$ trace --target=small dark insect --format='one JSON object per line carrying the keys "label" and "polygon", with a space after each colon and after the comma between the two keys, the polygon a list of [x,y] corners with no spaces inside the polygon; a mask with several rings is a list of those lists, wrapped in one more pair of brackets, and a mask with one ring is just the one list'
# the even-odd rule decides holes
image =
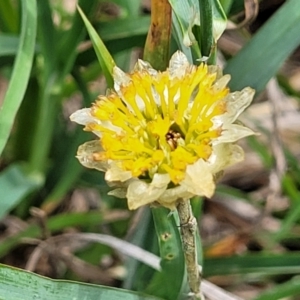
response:
{"label": "small dark insect", "polygon": [[166,135],[166,140],[169,145],[171,149],[171,150],[175,150],[176,149],[178,144],[177,143],[180,138],[181,138],[181,134],[180,133],[175,131],[171,129],[170,129]]}

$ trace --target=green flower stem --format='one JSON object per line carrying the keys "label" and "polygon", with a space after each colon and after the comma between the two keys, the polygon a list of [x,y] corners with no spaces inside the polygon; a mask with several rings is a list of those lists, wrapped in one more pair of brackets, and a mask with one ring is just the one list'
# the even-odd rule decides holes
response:
{"label": "green flower stem", "polygon": [[169,49],[171,32],[172,16],[172,10],[168,0],[151,0],[151,23],[147,37],[143,56],[144,60],[150,62],[154,69],[161,70],[165,70],[168,64],[169,54]]}
{"label": "green flower stem", "polygon": [[213,38],[213,25],[212,4],[212,0],[199,0],[200,14],[200,47],[202,55],[202,56],[206,56],[209,57],[212,51],[214,39]]}
{"label": "green flower stem", "polygon": [[188,281],[192,294],[193,292],[194,299],[203,299],[200,288],[201,278],[199,271],[197,256],[196,242],[197,222],[193,215],[190,203],[190,200],[180,200],[177,206],[177,209],[180,221],[181,228],[181,232],[183,248],[185,258],[188,277]]}

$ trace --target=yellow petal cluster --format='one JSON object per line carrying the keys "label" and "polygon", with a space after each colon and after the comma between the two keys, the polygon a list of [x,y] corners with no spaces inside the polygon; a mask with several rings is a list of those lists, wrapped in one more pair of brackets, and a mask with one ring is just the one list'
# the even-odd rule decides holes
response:
{"label": "yellow petal cluster", "polygon": [[230,79],[229,75],[221,76],[218,67],[203,64],[199,66],[191,65],[184,54],[178,51],[171,58],[168,69],[163,72],[156,71],[147,62],[139,60],[131,74],[124,73],[119,67],[114,67],[114,89],[105,96],[99,96],[91,108],[85,108],[77,111],[71,115],[71,120],[86,126],[85,130],[94,132],[98,136],[97,140],[88,142],[79,147],[77,157],[84,166],[105,172],[105,179],[112,185],[117,187],[110,194],[127,198],[129,208],[133,209],[155,202],[174,210],[178,198],[189,198],[195,195],[213,196],[216,176],[227,167],[243,159],[243,150],[234,143],[241,138],[253,134],[253,130],[236,123],[236,119],[250,103],[254,95],[254,89],[246,88],[239,92],[230,93],[227,84]]}

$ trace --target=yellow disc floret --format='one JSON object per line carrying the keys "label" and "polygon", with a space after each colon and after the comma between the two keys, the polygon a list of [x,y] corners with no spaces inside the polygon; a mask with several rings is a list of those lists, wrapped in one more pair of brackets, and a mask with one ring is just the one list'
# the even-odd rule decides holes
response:
{"label": "yellow disc floret", "polygon": [[[86,129],[95,130],[102,132],[101,144],[104,152],[101,156],[103,160],[114,160],[121,169],[132,172],[132,177],[147,176],[152,177],[156,172],[169,174],[174,184],[178,184],[184,177],[186,167],[194,163],[201,158],[207,160],[211,154],[212,140],[220,136],[223,128],[214,128],[213,117],[226,113],[226,106],[223,100],[228,93],[228,88],[224,88],[216,90],[213,85],[216,80],[216,73],[210,73],[206,65],[202,64],[198,67],[192,65],[182,79],[170,74],[169,70],[152,74],[150,72],[137,70],[130,74],[128,83],[120,86],[120,94],[113,92],[106,96],[101,96],[94,104],[91,110],[92,117],[99,120],[99,124],[87,124]],[[105,126],[106,121],[110,126]]]}
{"label": "yellow disc floret", "polygon": [[170,59],[169,68],[163,72],[156,71],[147,62],[139,60],[130,74],[124,72],[116,66],[113,71],[114,83],[114,91],[108,91],[107,95],[98,97],[92,107],[80,109],[72,114],[71,120],[83,125],[87,131],[91,131],[98,136],[98,140],[88,141],[79,147],[77,157],[84,166],[105,172],[105,179],[114,188],[110,193],[116,197],[127,197],[129,209],[134,209],[154,202],[174,210],[178,199],[187,199],[196,195],[211,197],[215,190],[216,180],[226,167],[233,165],[243,159],[243,149],[234,143],[243,137],[255,134],[252,130],[236,122],[237,118],[250,103],[254,95],[254,90],[248,87],[231,94],[226,86],[230,78],[229,74],[222,76],[219,67],[203,65],[196,66],[189,63],[187,57],[178,50]]}

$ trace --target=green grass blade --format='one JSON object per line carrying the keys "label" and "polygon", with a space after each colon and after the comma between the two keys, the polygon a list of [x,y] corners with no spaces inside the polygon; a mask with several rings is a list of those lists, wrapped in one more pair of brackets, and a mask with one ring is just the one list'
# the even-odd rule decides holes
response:
{"label": "green grass blade", "polygon": [[82,166],[75,157],[79,144],[83,144],[86,139],[85,132],[78,132],[82,129],[80,127],[77,132],[78,133],[74,138],[65,156],[60,159],[62,161],[60,165],[56,168],[55,173],[56,174],[55,179],[56,180],[54,188],[51,191],[47,196],[44,201],[41,208],[49,213],[51,213],[64,199],[64,197],[68,191],[70,191],[73,186],[80,176],[83,170]]}
{"label": "green grass blade", "polygon": [[95,27],[100,33],[101,37],[105,42],[138,36],[146,36],[150,24],[150,20],[149,16],[138,16],[140,17],[135,17],[128,19],[129,18],[123,19],[119,19],[107,22],[101,23]]}
{"label": "green grass blade", "polygon": [[129,17],[131,17],[139,15],[140,11],[141,1],[139,0],[132,0],[128,1],[120,0],[114,0],[114,2],[125,9]]}
{"label": "green grass blade", "polygon": [[227,16],[229,12],[233,2],[235,1],[233,0],[219,0],[220,4],[221,4],[223,9],[226,14]]}
{"label": "green grass blade", "polygon": [[255,35],[249,43],[234,57],[228,63],[224,72],[231,74],[232,78],[229,84],[233,90],[239,90],[246,86],[250,86],[259,91],[263,89],[267,83],[276,73],[286,59],[300,43],[300,12],[298,0],[285,1],[285,3]]}
{"label": "green grass blade", "polygon": [[0,220],[12,209],[21,201],[31,192],[39,187],[43,181],[42,177],[28,174],[21,165],[13,164],[6,168],[0,175],[0,189],[1,193],[0,210]]}
{"label": "green grass blade", "polygon": [[114,80],[112,75],[114,66],[115,66],[115,63],[112,57],[101,39],[89,21],[86,17],[84,13],[80,8],[81,7],[77,6],[79,12],[82,18],[90,36],[95,51],[100,65],[107,82],[108,87],[113,87]]}
{"label": "green grass blade", "polygon": [[13,35],[1,34],[0,37],[0,58],[1,56],[12,55],[16,55],[19,43],[19,37]]}
{"label": "green grass blade", "polygon": [[37,2],[38,14],[38,21],[39,27],[38,38],[42,54],[43,52],[44,61],[47,72],[44,73],[45,79],[48,77],[50,72],[55,68],[57,49],[56,50],[55,34],[56,34],[54,25],[52,19],[52,13],[50,5],[48,0],[47,0]]}
{"label": "green grass blade", "polygon": [[295,299],[300,299],[298,298],[291,298],[289,297],[295,296],[299,296],[300,294],[300,277],[298,276],[297,276],[282,284],[280,284],[271,288],[264,292],[262,294],[255,298],[255,300],[264,300]]}
{"label": "green grass blade", "polygon": [[282,185],[284,193],[289,197],[290,205],[296,207],[298,204],[299,206],[300,193],[298,187],[297,182],[295,182],[294,177],[289,174],[287,174],[283,177],[282,181]]}
{"label": "green grass blade", "polygon": [[300,273],[300,253],[287,253],[285,254],[277,255],[269,254],[271,255],[263,254],[254,254],[241,256],[237,256],[222,258],[208,258],[204,259],[204,275],[207,276],[221,275],[238,274],[248,274],[252,273],[271,274],[295,274]]}
{"label": "green grass blade", "polygon": [[[42,208],[49,213],[59,205],[63,199],[65,195],[71,188],[79,177],[83,169],[81,165],[75,157],[75,154],[77,151],[79,145],[84,143],[86,139],[86,134],[81,128],[77,127],[75,134],[65,140],[65,144],[67,144],[66,150],[63,152],[62,157],[57,157],[56,162],[56,167],[54,173],[55,182],[53,183],[54,187],[43,203]],[[91,102],[91,97],[88,91],[88,88],[82,77],[81,77],[79,72],[74,71],[73,76],[76,82],[78,87],[82,94],[84,101],[84,106],[89,106]],[[74,155],[70,155],[72,152]]]}
{"label": "green grass blade", "polygon": [[[160,297],[171,300],[180,298],[182,291],[186,284],[185,264],[180,234],[178,229],[179,221],[175,213],[171,214],[168,209],[161,207],[151,209],[159,243],[161,262],[162,272],[157,274],[151,283],[149,288],[147,291]],[[164,284],[168,281],[173,283],[171,284]]]}
{"label": "green grass blade", "polygon": [[[76,11],[72,19],[72,25],[68,32],[64,31],[58,36],[57,55],[59,62],[62,67],[62,70],[60,70],[60,75],[59,82],[64,80],[66,75],[69,74],[74,65],[74,62],[78,54],[77,48],[79,44],[84,38],[86,33],[86,29],[82,24],[82,19],[79,13]],[[95,11],[98,0],[88,0],[90,1],[83,0],[79,0],[78,4],[82,9],[85,13],[87,15],[94,11]]]}
{"label": "green grass blade", "polygon": [[37,21],[36,10],[36,0],[30,1],[21,1],[22,7],[22,21],[20,41],[18,52],[16,57],[12,75],[7,92],[5,96],[3,104],[0,111],[0,154],[1,154],[9,136],[16,114],[21,103],[27,86],[32,65],[35,47],[36,27]]}
{"label": "green grass blade", "polygon": [[6,0],[8,1],[0,1],[0,17],[1,31],[3,31],[11,33],[18,33],[19,23],[18,9],[16,9],[15,5],[16,4],[12,1]]}
{"label": "green grass blade", "polygon": [[45,172],[47,166],[46,162],[48,158],[49,151],[52,141],[52,136],[54,131],[57,111],[56,110],[56,104],[60,98],[59,95],[54,95],[53,92],[54,80],[46,81],[46,85],[41,89],[41,93],[39,97],[37,121],[33,131],[32,145],[31,148],[29,160],[30,167],[32,171]]}
{"label": "green grass blade", "polygon": [[279,241],[286,238],[290,232],[291,232],[293,227],[300,219],[300,194],[298,186],[299,185],[293,181],[291,175],[287,175],[283,178],[282,185],[286,195],[288,196],[290,203],[290,207],[288,211],[285,215],[281,222],[281,226],[277,232],[273,233],[273,237],[275,241]]}
{"label": "green grass blade", "polygon": [[[141,213],[139,217],[139,223],[137,227],[136,225],[130,235],[128,242],[135,245],[152,253],[157,253],[157,240],[154,234],[154,226],[151,215],[150,208],[146,207]],[[151,278],[155,272],[152,267],[147,266],[143,264],[139,261],[131,257],[125,260],[125,267],[127,271],[127,275],[122,284],[122,287],[126,289],[137,290],[145,290],[149,283],[149,278]],[[153,294],[150,291],[149,294]]]}
{"label": "green grass blade", "polygon": [[[61,99],[60,93],[65,77],[70,71],[74,65],[74,61],[77,55],[77,48],[78,44],[82,39],[85,32],[80,15],[75,13],[72,20],[72,25],[70,30],[61,32],[60,38],[50,54],[49,48],[50,46],[46,38],[41,40],[43,44],[41,48],[45,63],[40,76],[41,91],[39,94],[37,108],[37,120],[33,130],[32,145],[30,155],[30,166],[32,170],[44,171],[47,164],[48,156],[55,127],[55,123],[57,120],[58,108],[57,104]],[[40,14],[44,14],[47,21],[45,25],[40,25],[43,34],[49,33],[51,41],[58,35],[52,27],[52,24],[50,8],[41,4],[40,8]],[[86,2],[85,0],[84,8],[88,11],[93,8],[94,1]],[[44,20],[40,19],[41,23]]]}
{"label": "green grass blade", "polygon": [[78,282],[55,280],[48,278],[29,272],[4,265],[0,265],[0,299],[13,300],[19,299],[26,300],[39,299],[56,300],[83,299],[96,300],[100,299],[107,300],[115,300],[119,299],[126,300],[139,300],[143,299],[148,300],[154,300],[158,298],[135,292],[114,288],[97,285],[87,284]]}

